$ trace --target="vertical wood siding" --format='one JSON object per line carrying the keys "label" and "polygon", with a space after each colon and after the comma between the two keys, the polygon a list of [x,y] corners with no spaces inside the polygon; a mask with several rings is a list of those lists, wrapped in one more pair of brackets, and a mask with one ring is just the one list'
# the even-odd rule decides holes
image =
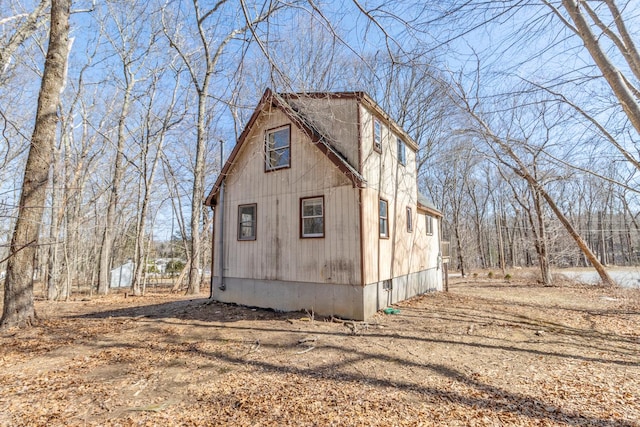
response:
{"label": "vertical wood siding", "polygon": [[355,98],[303,98],[291,101],[307,117],[311,118],[320,129],[332,137],[331,143],[340,153],[344,155],[351,165],[358,169],[358,119],[357,115],[358,103]]}
{"label": "vertical wood siding", "polygon": [[[289,120],[279,109],[264,113],[257,121],[234,165],[226,178],[224,199],[225,211],[224,277],[289,281],[352,284],[361,284],[360,261],[358,191],[337,167],[310,142],[308,138],[295,124],[291,124],[291,167],[265,173],[264,136],[265,130],[288,124]],[[324,196],[325,228],[325,238],[300,239],[300,197]],[[255,241],[237,241],[237,211],[240,204],[257,203],[257,235]],[[221,226],[217,218],[216,231]],[[216,259],[215,265],[218,269],[219,263]],[[219,250],[214,255],[219,258]]]}
{"label": "vertical wood siding", "polygon": [[[416,153],[407,144],[406,149],[406,165],[399,164],[397,156],[397,136],[383,119],[379,119],[382,125],[382,153],[373,150],[373,121],[375,116],[364,106],[360,106],[363,167],[363,174],[367,182],[367,187],[363,192],[363,219],[364,283],[373,283],[436,267],[437,263],[439,237],[436,229],[433,235],[426,235],[424,213],[418,213],[417,204]],[[379,239],[379,221],[378,202],[381,197],[388,201],[390,239]],[[412,208],[413,232],[407,232],[406,207]]]}

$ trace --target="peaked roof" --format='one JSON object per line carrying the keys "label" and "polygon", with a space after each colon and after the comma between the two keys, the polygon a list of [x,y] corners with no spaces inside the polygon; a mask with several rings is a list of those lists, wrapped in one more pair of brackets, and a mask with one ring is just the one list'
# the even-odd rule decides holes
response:
{"label": "peaked roof", "polygon": [[312,120],[304,115],[282,96],[267,89],[264,93],[239,138],[229,157],[225,163],[211,191],[203,204],[210,206],[215,204],[215,197],[219,190],[221,184],[229,172],[247,139],[249,134],[261,112],[268,106],[272,106],[278,108],[302,131],[309,137],[314,145],[351,180],[354,186],[359,187],[365,182],[364,178],[353,165],[348,162],[345,156],[340,153],[331,143],[331,137],[321,131],[313,124]]}
{"label": "peaked roof", "polygon": [[325,99],[329,98],[333,99],[338,98],[354,98],[360,103],[364,105],[374,114],[380,118],[392,129],[395,134],[402,136],[405,141],[413,150],[417,151],[419,147],[417,143],[413,139],[378,103],[365,92],[361,91],[353,91],[349,92],[315,92],[293,93],[284,93],[278,95],[287,100],[295,100],[307,98],[321,98]]}

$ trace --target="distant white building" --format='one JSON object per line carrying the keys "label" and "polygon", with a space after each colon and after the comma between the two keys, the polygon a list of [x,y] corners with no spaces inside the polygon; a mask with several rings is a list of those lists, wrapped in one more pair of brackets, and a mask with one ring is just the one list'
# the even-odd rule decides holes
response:
{"label": "distant white building", "polygon": [[134,272],[135,268],[135,264],[130,260],[124,264],[111,270],[110,275],[110,288],[128,287],[132,286]]}

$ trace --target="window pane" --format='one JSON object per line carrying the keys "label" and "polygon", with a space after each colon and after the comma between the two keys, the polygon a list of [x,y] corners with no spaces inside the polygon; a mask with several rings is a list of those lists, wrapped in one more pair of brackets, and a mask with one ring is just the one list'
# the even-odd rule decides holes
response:
{"label": "window pane", "polygon": [[286,165],[286,166],[290,165],[290,148],[285,148],[287,149],[282,150],[280,159],[282,165]]}
{"label": "window pane", "polygon": [[303,202],[303,217],[308,217],[313,215],[313,206],[307,202]]}
{"label": "window pane", "polygon": [[388,233],[387,232],[387,220],[384,218],[380,218],[380,225],[379,223],[380,231],[380,235],[386,237]]}
{"label": "window pane", "polygon": [[268,166],[271,167],[275,167],[277,164],[279,160],[279,156],[276,151],[270,151],[268,154]]}
{"label": "window pane", "polygon": [[307,201],[303,201],[303,217],[318,216],[323,216],[322,200],[309,200]]}
{"label": "window pane", "polygon": [[247,225],[248,224],[243,224],[241,227],[241,237],[253,237],[253,227],[251,224]]}
{"label": "window pane", "polygon": [[274,152],[276,157],[275,164],[274,162],[274,167],[288,166],[289,164],[289,153],[290,153],[288,148],[284,149],[281,149]]}
{"label": "window pane", "polygon": [[322,235],[324,230],[323,229],[323,217],[315,217],[313,218],[305,218],[303,221],[303,235]]}
{"label": "window pane", "polygon": [[402,165],[406,165],[406,151],[404,142],[399,138],[398,137],[397,142],[398,160]]}
{"label": "window pane", "polygon": [[379,215],[382,217],[387,217],[387,203],[386,201],[380,200],[379,205]]}
{"label": "window pane", "polygon": [[270,144],[270,148],[276,148],[276,149],[290,146],[289,145],[289,129],[285,128],[274,132],[269,135]]}

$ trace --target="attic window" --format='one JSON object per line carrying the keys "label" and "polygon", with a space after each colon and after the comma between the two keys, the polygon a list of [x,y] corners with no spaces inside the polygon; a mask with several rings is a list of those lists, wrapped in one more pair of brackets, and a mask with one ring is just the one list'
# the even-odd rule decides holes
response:
{"label": "attic window", "polygon": [[377,151],[381,152],[382,150],[382,126],[380,122],[376,119],[374,119],[374,149]]}
{"label": "attic window", "polygon": [[413,231],[412,214],[412,209],[411,207],[407,207],[406,209],[406,213],[407,217],[406,220],[407,228],[407,232],[411,232]]}
{"label": "attic window", "polygon": [[265,146],[266,160],[265,167],[266,171],[276,170],[278,169],[290,167],[291,154],[290,135],[290,125],[267,131],[265,138]]}

